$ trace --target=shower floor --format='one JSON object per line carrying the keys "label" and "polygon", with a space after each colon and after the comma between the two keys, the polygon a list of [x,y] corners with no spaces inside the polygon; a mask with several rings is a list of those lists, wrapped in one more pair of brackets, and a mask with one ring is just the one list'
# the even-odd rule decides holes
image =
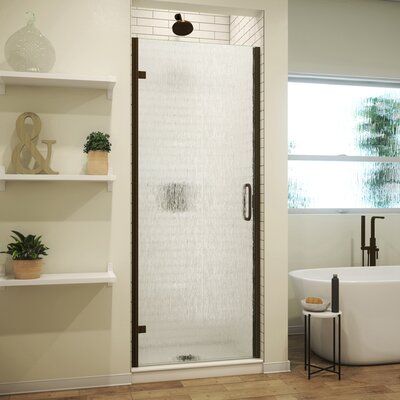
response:
{"label": "shower floor", "polygon": [[[147,348],[140,348],[139,359],[139,366],[146,366],[168,364],[178,364],[194,362],[222,361],[236,359],[246,359],[252,357],[248,353],[239,351],[236,346],[229,344],[218,343],[214,344],[207,344],[203,345],[199,344],[189,345],[164,346]],[[196,358],[192,361],[188,361],[184,362],[177,357],[180,355],[191,355]]]}

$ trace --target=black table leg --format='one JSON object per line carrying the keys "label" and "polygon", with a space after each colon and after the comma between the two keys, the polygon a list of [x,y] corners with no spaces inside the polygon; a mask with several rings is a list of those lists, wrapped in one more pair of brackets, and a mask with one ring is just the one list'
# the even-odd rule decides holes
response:
{"label": "black table leg", "polygon": [[[333,364],[327,367],[320,366],[311,364],[311,314],[304,314],[304,368],[307,372],[308,379],[310,380],[312,375],[319,373],[324,371],[337,374],[340,381],[341,379],[341,314],[336,314],[332,319],[332,336]],[[316,369],[311,373],[311,368]],[[338,318],[338,325],[336,322],[336,318]]]}
{"label": "black table leg", "polygon": [[338,369],[339,381],[341,378],[341,316],[339,313],[338,318],[338,331],[339,329],[338,336]]}
{"label": "black table leg", "polygon": [[336,319],[337,318],[333,317],[333,370],[335,373],[336,369]]}
{"label": "black table leg", "polygon": [[308,369],[307,368],[307,317],[308,316],[304,315],[304,370]]}
{"label": "black table leg", "polygon": [[310,344],[311,330],[311,316],[312,315],[308,314],[308,333],[307,337],[308,343],[308,379],[312,378],[311,377],[311,348]]}

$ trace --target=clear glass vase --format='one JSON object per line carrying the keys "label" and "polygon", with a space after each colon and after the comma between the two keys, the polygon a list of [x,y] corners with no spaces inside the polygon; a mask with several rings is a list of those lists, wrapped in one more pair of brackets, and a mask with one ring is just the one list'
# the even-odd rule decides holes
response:
{"label": "clear glass vase", "polygon": [[35,26],[35,17],[33,13],[28,12],[28,20],[26,26],[22,28],[9,37],[5,45],[5,58],[9,65],[16,71],[37,72],[49,72],[54,65],[56,57],[54,48],[51,43]]}

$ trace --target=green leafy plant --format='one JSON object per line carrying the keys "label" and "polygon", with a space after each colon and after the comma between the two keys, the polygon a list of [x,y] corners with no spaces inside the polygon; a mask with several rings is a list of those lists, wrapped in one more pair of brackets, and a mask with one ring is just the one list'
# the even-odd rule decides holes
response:
{"label": "green leafy plant", "polygon": [[109,140],[110,135],[97,131],[99,132],[93,132],[86,138],[86,142],[84,146],[84,152],[87,153],[90,151],[99,151],[110,152],[111,150],[111,144]]}
{"label": "green leafy plant", "polygon": [[41,240],[41,236],[31,235],[24,236],[23,234],[17,231],[12,231],[16,236],[10,235],[15,241],[7,245],[7,250],[0,253],[9,254],[13,260],[37,260],[43,258],[40,256],[47,256],[47,252],[48,248],[43,244]]}

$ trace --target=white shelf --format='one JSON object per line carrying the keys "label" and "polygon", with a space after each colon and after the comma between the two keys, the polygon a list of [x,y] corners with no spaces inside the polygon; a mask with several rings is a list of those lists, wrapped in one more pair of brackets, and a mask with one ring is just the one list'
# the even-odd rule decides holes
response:
{"label": "white shelf", "polygon": [[17,71],[0,71],[0,94],[6,94],[6,85],[37,86],[63,87],[78,88],[99,89],[103,89],[107,91],[107,98],[111,100],[112,99],[113,89],[116,83],[116,78],[113,76],[86,76],[74,74],[48,73],[19,72]]}
{"label": "white shelf", "polygon": [[116,276],[113,271],[112,264],[108,264],[108,268],[107,272],[79,273],[48,274],[44,274],[39,278],[26,280],[16,279],[12,276],[0,276],[0,287],[33,286],[60,285],[83,284],[107,284],[110,286],[116,282]]}
{"label": "white shelf", "polygon": [[112,191],[112,183],[116,180],[116,176],[112,174],[106,175],[76,175],[66,174],[68,175],[60,174],[51,175],[43,174],[8,174],[4,173],[4,167],[0,166],[0,191],[5,191],[5,183],[11,181],[47,181],[51,182],[53,181],[64,182],[68,181],[81,182],[104,182],[108,184],[108,191]]}

